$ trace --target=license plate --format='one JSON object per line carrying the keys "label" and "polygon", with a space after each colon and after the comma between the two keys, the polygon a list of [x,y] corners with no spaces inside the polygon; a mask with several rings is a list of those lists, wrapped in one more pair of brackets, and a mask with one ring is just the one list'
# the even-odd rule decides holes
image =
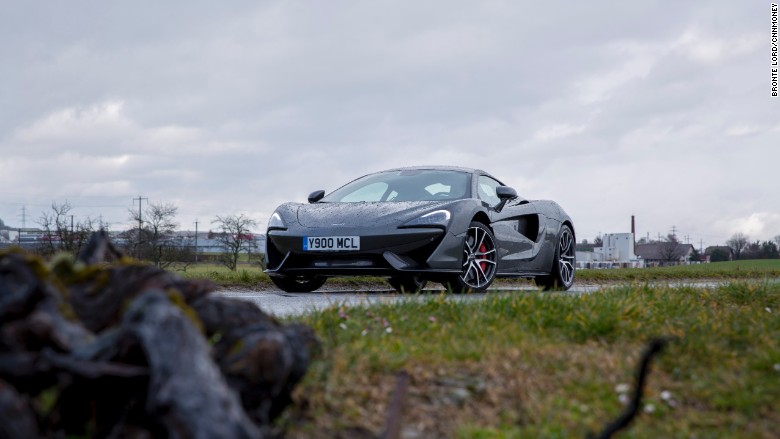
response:
{"label": "license plate", "polygon": [[360,236],[332,236],[330,237],[303,237],[303,251],[327,251],[360,250]]}

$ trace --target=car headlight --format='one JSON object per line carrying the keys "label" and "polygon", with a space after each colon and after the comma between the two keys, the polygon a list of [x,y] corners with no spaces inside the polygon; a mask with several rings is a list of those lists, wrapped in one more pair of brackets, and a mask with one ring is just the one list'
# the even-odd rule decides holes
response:
{"label": "car headlight", "polygon": [[282,219],[281,215],[278,212],[274,212],[271,216],[268,223],[268,229],[286,229],[286,225]]}
{"label": "car headlight", "polygon": [[412,220],[404,224],[402,227],[442,227],[446,228],[449,223],[452,214],[446,210],[438,210],[426,214]]}

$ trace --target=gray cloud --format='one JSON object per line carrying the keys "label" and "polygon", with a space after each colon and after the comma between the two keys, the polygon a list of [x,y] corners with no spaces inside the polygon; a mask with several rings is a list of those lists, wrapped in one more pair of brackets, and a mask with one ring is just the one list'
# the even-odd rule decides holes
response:
{"label": "gray cloud", "polygon": [[780,233],[780,195],[776,195],[774,173],[780,154],[775,146],[780,126],[768,95],[768,7],[723,1],[691,4],[590,2],[581,4],[496,1],[477,2],[358,2],[346,0],[321,4],[302,2],[183,2],[116,4],[93,2],[8,5],[0,20],[0,96],[0,219],[15,225],[22,206],[37,213],[53,201],[71,200],[80,215],[100,213],[121,228],[136,196],[178,204],[182,226],[240,210],[264,222],[279,202],[303,199],[312,189],[332,189],[364,173],[394,166],[436,163],[479,167],[494,173],[528,197],[560,200],[576,220],[580,237],[627,230],[629,215],[637,214],[640,234],[666,234],[673,224],[693,239],[716,245],[738,230],[763,239]]}

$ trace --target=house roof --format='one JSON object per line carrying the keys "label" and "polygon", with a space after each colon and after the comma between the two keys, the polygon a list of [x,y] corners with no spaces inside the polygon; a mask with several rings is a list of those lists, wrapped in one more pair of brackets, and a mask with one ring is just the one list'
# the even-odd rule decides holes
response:
{"label": "house roof", "polygon": [[[635,254],[645,260],[668,260],[666,247],[667,243],[659,242],[661,243],[637,244],[635,247]],[[679,243],[677,248],[675,249],[680,258],[690,255],[694,250],[693,245]]]}

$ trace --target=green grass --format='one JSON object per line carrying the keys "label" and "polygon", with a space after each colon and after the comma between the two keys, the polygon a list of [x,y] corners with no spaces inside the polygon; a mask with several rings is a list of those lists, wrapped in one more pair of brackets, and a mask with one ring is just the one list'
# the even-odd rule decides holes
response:
{"label": "green grass", "polygon": [[[578,283],[621,282],[646,282],[672,280],[722,280],[775,278],[780,277],[780,259],[775,260],[752,260],[725,262],[684,266],[643,268],[639,269],[581,269],[576,271],[576,278]],[[271,281],[258,264],[240,264],[235,273],[218,264],[199,264],[190,266],[184,271],[177,271],[183,278],[194,279],[207,278],[224,287],[240,287],[250,289],[271,287]],[[361,286],[367,284],[382,284],[386,281],[380,277],[348,277],[330,279],[328,283],[333,284]],[[499,280],[498,282],[516,282],[511,280]]]}
{"label": "green grass", "polygon": [[[228,287],[252,289],[261,289],[273,287],[270,278],[258,264],[245,264],[239,265],[236,271],[232,271],[223,265],[215,264],[201,264],[188,266],[186,270],[171,270],[186,279],[208,279],[222,287]],[[362,286],[380,284],[386,285],[385,278],[364,276],[362,277],[353,277],[333,278],[328,280],[328,284],[336,284],[344,286]]]}
{"label": "green grass", "polygon": [[[596,431],[622,409],[615,386],[632,381],[636,361],[645,341],[656,335],[677,337],[654,364],[647,386],[647,401],[655,411],[643,414],[621,438],[687,437],[774,437],[780,418],[777,402],[780,384],[780,284],[768,282],[739,282],[707,289],[684,287],[620,286],[585,295],[531,293],[497,294],[479,301],[457,301],[446,295],[432,295],[421,303],[414,301],[371,307],[337,307],[303,316],[303,322],[312,326],[324,345],[297,394],[298,405],[308,409],[288,418],[288,437],[333,437],[356,428],[380,433],[397,372],[403,369],[412,376],[403,425],[424,437],[489,438],[583,437],[589,431]],[[662,399],[662,391],[671,391],[672,401]]]}
{"label": "green grass", "polygon": [[681,266],[614,269],[582,269],[576,271],[577,280],[594,282],[605,281],[648,281],[686,279],[761,279],[767,277],[780,277],[780,259],[768,259],[764,260],[745,260]]}
{"label": "green grass", "polygon": [[215,264],[197,264],[189,267],[184,271],[180,270],[175,272],[185,279],[208,279],[223,287],[239,287],[254,288],[272,285],[268,276],[262,269],[259,265],[239,265],[236,271],[232,271],[223,265]]}

